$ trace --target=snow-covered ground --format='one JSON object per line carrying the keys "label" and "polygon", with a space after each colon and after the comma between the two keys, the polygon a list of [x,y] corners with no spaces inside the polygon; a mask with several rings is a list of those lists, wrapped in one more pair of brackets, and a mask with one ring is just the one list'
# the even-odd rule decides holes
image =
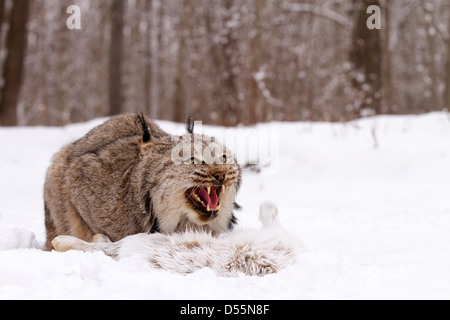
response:
{"label": "snow-covered ground", "polygon": [[[100,253],[70,252],[66,253],[44,252],[39,249],[45,240],[44,218],[42,194],[45,173],[52,155],[62,146],[79,138],[102,120],[60,128],[0,128],[0,299],[30,298],[77,299],[99,298],[152,299],[411,299],[450,299],[450,116],[446,113],[433,113],[421,116],[385,116],[361,120],[347,124],[309,123],[274,123],[236,131],[244,140],[251,136],[262,136],[267,132],[279,138],[279,166],[261,175],[247,172],[238,201],[245,209],[237,214],[242,228],[258,227],[258,207],[261,202],[271,200],[279,206],[282,225],[302,241],[304,248],[295,264],[277,274],[263,277],[220,278],[207,268],[187,276],[149,268],[140,258],[131,258],[117,262]],[[162,128],[172,133],[183,132],[182,126],[160,121]],[[223,129],[204,127],[204,133],[221,136]]]}

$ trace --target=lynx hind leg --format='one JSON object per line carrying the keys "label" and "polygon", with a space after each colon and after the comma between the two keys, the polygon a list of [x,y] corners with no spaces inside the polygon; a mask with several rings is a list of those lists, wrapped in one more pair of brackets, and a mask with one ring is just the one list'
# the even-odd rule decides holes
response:
{"label": "lynx hind leg", "polygon": [[259,218],[264,227],[267,228],[275,227],[279,225],[278,209],[277,208],[273,203],[269,202],[264,202],[266,203],[261,204],[260,209]]}

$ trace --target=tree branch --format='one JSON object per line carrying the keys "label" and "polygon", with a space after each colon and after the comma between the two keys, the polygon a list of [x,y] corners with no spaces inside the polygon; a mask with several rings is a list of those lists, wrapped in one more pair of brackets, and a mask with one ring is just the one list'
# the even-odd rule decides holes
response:
{"label": "tree branch", "polygon": [[283,4],[283,9],[287,11],[293,12],[304,13],[309,13],[326,18],[346,28],[350,28],[351,24],[348,18],[332,10],[322,7],[310,4],[302,4],[298,3],[288,4]]}

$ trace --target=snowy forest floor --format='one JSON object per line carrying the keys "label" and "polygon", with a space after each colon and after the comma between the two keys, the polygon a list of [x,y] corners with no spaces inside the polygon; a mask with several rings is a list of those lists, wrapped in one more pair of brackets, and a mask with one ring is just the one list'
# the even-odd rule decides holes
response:
{"label": "snowy forest floor", "polygon": [[[258,125],[257,129],[277,132],[280,139],[279,169],[271,174],[246,173],[238,201],[244,208],[238,215],[240,228],[259,228],[258,209],[261,202],[271,200],[279,206],[281,224],[301,240],[304,247],[295,264],[276,274],[264,277],[220,278],[210,270],[204,269],[187,276],[152,269],[139,258],[130,258],[117,262],[101,253],[70,252],[66,253],[44,252],[39,249],[45,241],[43,202],[42,196],[46,170],[52,156],[60,147],[81,137],[102,120],[58,128],[0,128],[0,299],[137,299],[450,299],[450,119],[448,113],[433,113],[420,116],[381,116],[343,124],[317,123],[277,123]],[[160,121],[161,127],[171,133],[180,133],[182,126]],[[204,127],[204,134],[216,135],[222,128]],[[239,132],[243,134],[256,129],[247,128]]]}

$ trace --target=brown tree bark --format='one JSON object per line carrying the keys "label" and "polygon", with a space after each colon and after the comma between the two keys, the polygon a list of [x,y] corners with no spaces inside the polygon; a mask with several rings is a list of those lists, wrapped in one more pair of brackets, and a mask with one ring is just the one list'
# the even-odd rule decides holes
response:
{"label": "brown tree bark", "polygon": [[[234,126],[241,123],[241,114],[238,89],[237,80],[234,70],[235,67],[233,59],[233,55],[236,51],[237,44],[231,28],[227,29],[225,36],[226,41],[222,44],[223,62],[223,83],[226,90],[225,103],[222,110],[223,124],[226,126]],[[223,0],[223,6],[227,13],[226,17],[226,21],[231,21],[231,11],[233,4],[233,0]]]}
{"label": "brown tree bark", "polygon": [[160,88],[159,78],[160,76],[160,62],[159,58],[160,44],[160,21],[164,21],[160,16],[162,4],[160,0],[151,0],[151,11],[149,24],[150,28],[150,39],[149,45],[151,53],[150,60],[150,77],[149,81],[150,85],[150,104],[149,113],[152,118],[156,118],[158,115],[159,98]]}
{"label": "brown tree bark", "polygon": [[[445,88],[443,100],[444,102],[444,107],[448,110],[450,110],[450,37],[446,39],[447,43],[447,58],[445,66],[446,73],[445,71]],[[448,30],[450,30],[450,4],[448,7]]]}
{"label": "brown tree bark", "polygon": [[356,1],[354,0],[354,4],[361,3],[356,14],[356,22],[354,26],[352,38],[352,48],[350,54],[350,60],[353,65],[352,84],[361,94],[362,98],[356,111],[354,110],[356,118],[360,116],[360,111],[364,109],[371,109],[377,114],[382,112],[381,98],[382,82],[382,73],[383,65],[382,58],[381,31],[376,29],[372,30],[367,27],[367,20],[370,16],[366,12],[368,7],[372,5],[376,5],[380,7],[380,0],[368,0]]}
{"label": "brown tree bark", "polygon": [[184,122],[186,117],[186,95],[184,81],[184,73],[185,75],[184,66],[184,60],[186,57],[186,27],[189,15],[188,4],[189,6],[188,0],[183,0],[181,11],[179,36],[178,37],[178,45],[177,62],[175,80],[175,86],[173,108],[172,120],[176,122]]}
{"label": "brown tree bark", "polygon": [[[3,46],[3,43],[4,41],[1,36],[2,35],[3,25],[5,13],[5,0],[0,0],[0,54],[1,54]],[[1,67],[1,62],[0,64],[0,69]]]}
{"label": "brown tree bark", "polygon": [[433,18],[429,21],[425,18],[426,39],[427,43],[427,47],[429,51],[429,55],[427,61],[428,66],[429,70],[430,81],[431,81],[429,88],[431,94],[430,99],[429,105],[425,107],[427,113],[428,112],[434,110],[439,110],[441,106],[438,91],[439,82],[438,79],[438,72],[436,64],[436,50],[435,35],[430,32],[431,29],[434,28],[434,6],[427,6],[427,2],[425,0],[421,0],[421,4],[425,14]]}
{"label": "brown tree bark", "polygon": [[[1,33],[3,22],[4,16],[5,12],[4,14],[5,4],[5,0],[0,0],[0,33]],[[1,42],[2,42],[0,38],[0,48],[1,46]]]}
{"label": "brown tree bark", "polygon": [[261,95],[255,75],[260,69],[262,65],[262,61],[263,47],[262,43],[263,21],[262,12],[266,5],[266,0],[254,0],[254,6],[255,14],[254,29],[256,33],[253,38],[251,42],[252,56],[252,63],[250,89],[251,94],[249,104],[249,124],[255,124],[259,122],[261,117],[263,101]]}
{"label": "brown tree bark", "polygon": [[109,73],[109,115],[113,115],[120,114],[122,111],[123,98],[122,93],[122,67],[123,45],[124,12],[125,0],[113,0],[111,8],[111,31],[110,50]]}
{"label": "brown tree bark", "polygon": [[385,0],[384,5],[384,18],[385,24],[383,28],[384,29],[383,64],[383,113],[392,114],[393,112],[393,93],[392,70],[392,56],[390,47],[391,27],[391,13],[392,5],[391,0]]}
{"label": "brown tree bark", "polygon": [[15,0],[11,11],[10,20],[10,27],[6,39],[7,56],[4,64],[3,73],[4,85],[1,92],[0,109],[0,124],[4,126],[13,126],[17,125],[17,106],[21,84],[22,84],[25,56],[27,44],[27,25],[29,14],[30,0]]}

